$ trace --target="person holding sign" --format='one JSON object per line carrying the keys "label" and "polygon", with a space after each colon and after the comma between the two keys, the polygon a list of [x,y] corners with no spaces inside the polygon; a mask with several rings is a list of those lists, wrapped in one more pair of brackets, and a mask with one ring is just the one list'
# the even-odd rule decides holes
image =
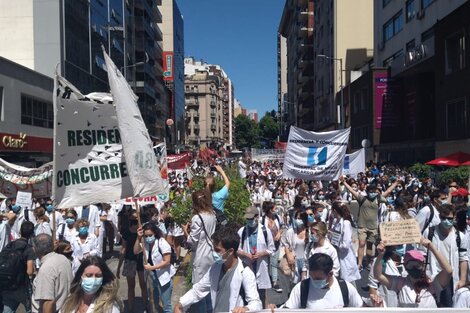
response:
{"label": "person holding sign", "polygon": [[433,254],[442,269],[437,276],[432,279],[426,275],[425,268],[425,258],[421,252],[417,250],[411,250],[407,252],[404,257],[404,265],[408,275],[407,277],[395,276],[391,276],[383,273],[382,268],[382,261],[385,251],[386,242],[381,241],[377,248],[378,256],[373,268],[375,278],[383,285],[387,288],[396,292],[398,296],[398,307],[436,308],[437,304],[435,298],[450,282],[452,272],[452,268],[446,258],[441,254],[430,240],[422,238],[420,244],[427,248],[429,252]]}
{"label": "person holding sign", "polygon": [[348,206],[339,202],[334,202],[332,206],[333,225],[330,231],[329,236],[331,244],[337,248],[341,271],[340,272],[340,278],[348,282],[352,282],[361,279],[361,276],[359,272],[352,243],[352,218]]}

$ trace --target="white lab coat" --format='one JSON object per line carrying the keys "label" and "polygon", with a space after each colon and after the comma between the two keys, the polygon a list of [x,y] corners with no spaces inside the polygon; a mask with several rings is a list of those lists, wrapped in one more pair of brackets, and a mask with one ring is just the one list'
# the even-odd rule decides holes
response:
{"label": "white lab coat", "polygon": [[192,283],[194,284],[200,281],[214,262],[212,254],[213,250],[213,244],[211,241],[211,235],[215,232],[216,222],[216,218],[214,214],[203,213],[199,215],[204,219],[204,224],[207,234],[204,230],[201,218],[197,215],[192,216],[190,232],[187,241],[191,248],[191,262],[193,266]]}
{"label": "white lab coat", "polygon": [[[99,228],[101,224],[100,217],[100,213],[98,207],[94,205],[90,205],[89,207],[90,207],[88,218],[89,224],[89,233],[92,233],[96,235],[95,230],[98,226]],[[82,206],[78,207],[73,208],[77,213],[78,219],[82,218],[82,214],[83,208]]]}
{"label": "white lab coat", "polygon": [[73,257],[72,266],[73,273],[75,274],[78,269],[80,265],[82,260],[87,252],[91,256],[97,256],[99,252],[98,250],[97,237],[93,233],[89,233],[83,244],[82,244],[78,235],[75,237],[71,243],[72,249],[73,250],[72,257]]}
{"label": "white lab coat", "polygon": [[[153,265],[157,265],[163,262],[163,256],[161,253],[165,254],[167,253],[171,253],[171,247],[168,243],[164,238],[160,238],[154,242],[151,253],[151,257]],[[176,271],[172,264],[169,264],[167,267],[154,270],[159,281],[161,286],[164,286],[170,282],[171,278],[175,275]],[[149,245],[145,243],[145,254],[148,258],[149,252]]]}
{"label": "white lab coat", "polygon": [[361,279],[361,276],[358,269],[356,258],[352,243],[352,226],[350,222],[341,218],[337,223],[333,225],[333,230],[341,234],[341,240],[337,251],[339,259],[340,267],[340,278],[348,282],[352,282]]}
{"label": "white lab coat", "polygon": [[[245,300],[249,303],[245,306],[251,311],[257,311],[262,310],[262,304],[258,294],[255,276],[249,267],[244,267],[240,258],[230,283],[230,291],[229,307],[230,311],[237,307],[245,307],[243,300],[239,293],[242,283],[245,294]],[[215,263],[197,284],[193,285],[192,289],[182,296],[179,301],[183,307],[184,310],[187,310],[191,304],[198,302],[204,298],[210,291],[212,303],[212,307],[214,308],[217,295],[217,291],[221,269],[224,263]]]}
{"label": "white lab coat", "polygon": [[[257,261],[256,282],[257,280],[258,289],[269,289],[272,287],[270,278],[268,270],[268,265],[270,256],[275,252],[275,247],[271,231],[266,227],[267,243],[265,240],[261,223],[258,223],[257,234],[257,243],[256,252],[262,252],[266,251],[269,255],[258,259]],[[250,248],[248,231],[244,243],[240,242],[239,250],[241,250],[247,253],[251,253]],[[241,240],[242,238],[242,234],[245,227],[241,227],[238,232]],[[247,264],[250,264],[250,261],[247,261]]]}

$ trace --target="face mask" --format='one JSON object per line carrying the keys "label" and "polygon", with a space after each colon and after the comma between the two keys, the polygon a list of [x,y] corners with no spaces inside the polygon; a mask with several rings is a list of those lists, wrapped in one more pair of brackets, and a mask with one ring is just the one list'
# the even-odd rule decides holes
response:
{"label": "face mask", "polygon": [[75,219],[73,218],[66,218],[66,220],[65,220],[68,225],[71,225],[75,223]]}
{"label": "face mask", "polygon": [[318,243],[318,237],[314,234],[310,234],[309,238],[310,242],[316,243],[317,241]]}
{"label": "face mask", "polygon": [[427,203],[430,202],[430,197],[428,196],[424,196],[423,199],[423,201]]}
{"label": "face mask", "polygon": [[97,292],[102,285],[103,278],[99,278],[91,277],[89,278],[82,278],[81,285],[82,288],[85,293],[89,294],[93,294]]}
{"label": "face mask", "polygon": [[12,205],[11,208],[11,209],[16,215],[21,209],[21,207],[20,206],[15,204],[16,205]]}
{"label": "face mask", "polygon": [[439,200],[441,205],[443,205],[448,204],[448,201],[446,200]]}
{"label": "face mask", "polygon": [[223,262],[223,258],[221,254],[214,251],[212,254],[213,258],[215,263],[221,263]]}
{"label": "face mask", "polygon": [[315,215],[317,219],[321,219],[322,215],[322,213],[318,212],[320,213],[318,213]]}
{"label": "face mask", "polygon": [[373,199],[375,199],[378,195],[378,193],[372,192],[370,193],[368,193],[368,198],[372,200]]}
{"label": "face mask", "polygon": [[297,228],[299,228],[303,226],[304,224],[302,220],[300,219],[296,219],[295,222]]}
{"label": "face mask", "polygon": [[53,210],[53,206],[50,204],[46,206],[46,208],[47,212],[51,213]]}
{"label": "face mask", "polygon": [[413,278],[416,279],[418,279],[422,277],[423,275],[423,270],[417,268],[413,268],[411,269],[407,269],[408,275]]}
{"label": "face mask", "polygon": [[403,256],[405,253],[405,247],[403,246],[398,247],[400,248],[396,248],[394,252],[401,257],[403,257]]}
{"label": "face mask", "polygon": [[319,195],[318,198],[320,200],[324,200],[325,196],[323,195]]}
{"label": "face mask", "polygon": [[248,220],[247,222],[247,226],[250,228],[255,228],[255,227],[257,224],[255,220],[256,219],[251,219],[253,220]]}
{"label": "face mask", "polygon": [[79,228],[79,235],[88,235],[88,228],[89,227],[83,226]]}
{"label": "face mask", "polygon": [[149,237],[147,237],[145,238],[145,242],[150,245],[151,244],[153,244],[154,243],[156,239],[154,235],[153,235]]}
{"label": "face mask", "polygon": [[443,220],[441,220],[441,225],[446,229],[451,229],[449,228],[453,227],[453,222],[449,220],[445,219]]}
{"label": "face mask", "polygon": [[387,203],[390,205],[394,205],[394,201],[395,202],[393,198],[392,197],[388,197],[390,198],[387,198]]}
{"label": "face mask", "polygon": [[313,215],[308,215],[308,223],[313,223],[315,220]]}
{"label": "face mask", "polygon": [[325,288],[328,284],[327,280],[326,279],[322,280],[317,280],[311,279],[312,286],[316,289],[321,289]]}
{"label": "face mask", "polygon": [[301,205],[304,207],[308,207],[309,205],[309,201],[307,200],[302,200]]}

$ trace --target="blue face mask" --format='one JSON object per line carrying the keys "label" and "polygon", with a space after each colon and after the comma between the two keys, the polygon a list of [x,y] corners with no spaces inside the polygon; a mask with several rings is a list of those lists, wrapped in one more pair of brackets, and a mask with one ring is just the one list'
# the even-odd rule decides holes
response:
{"label": "blue face mask", "polygon": [[252,219],[247,221],[247,225],[249,228],[253,228],[256,227],[257,224],[255,220],[256,219]]}
{"label": "blue face mask", "polygon": [[375,199],[378,195],[378,193],[372,192],[370,193],[368,193],[368,198],[371,199]]}
{"label": "blue face mask", "polygon": [[153,235],[149,237],[145,237],[145,241],[148,245],[149,243],[149,245],[154,243],[156,239],[154,235]]}
{"label": "blue face mask", "polygon": [[401,247],[396,248],[394,252],[401,257],[403,257],[403,256],[405,253],[405,247],[403,246],[399,246]]}
{"label": "blue face mask", "polygon": [[442,220],[441,221],[441,225],[446,229],[451,229],[449,228],[453,227],[453,221],[445,219],[444,219]]}
{"label": "blue face mask", "polygon": [[91,278],[83,278],[82,276],[81,286],[84,292],[88,294],[93,294],[97,292],[100,288],[102,286],[103,278],[89,277]]}
{"label": "blue face mask", "polygon": [[424,196],[423,199],[424,202],[426,203],[430,202],[430,197],[428,196]]}
{"label": "blue face mask", "polygon": [[46,208],[47,212],[51,213],[53,210],[53,205],[51,204],[47,205]]}
{"label": "blue face mask", "polygon": [[75,219],[73,218],[66,218],[65,222],[69,225],[71,225],[75,223]]}
{"label": "blue face mask", "polygon": [[89,227],[83,226],[79,228],[79,235],[88,235],[88,228]]}
{"label": "blue face mask", "polygon": [[315,220],[313,215],[308,215],[308,223],[313,223]]}
{"label": "blue face mask", "polygon": [[325,288],[328,284],[327,280],[325,279],[321,280],[317,280],[311,279],[312,286],[316,289],[321,289]]}
{"label": "blue face mask", "polygon": [[395,201],[392,197],[388,197],[390,198],[387,198],[387,203],[390,205],[394,205]]}
{"label": "blue face mask", "polygon": [[445,205],[448,204],[448,200],[440,200],[441,205]]}
{"label": "blue face mask", "polygon": [[310,234],[309,238],[310,242],[316,243],[317,241],[318,243],[318,237],[314,234]]}
{"label": "blue face mask", "polygon": [[300,219],[296,219],[295,222],[296,227],[298,228],[303,227],[304,224],[302,220]]}
{"label": "blue face mask", "polygon": [[323,195],[319,195],[318,198],[320,200],[324,200],[325,196]]}
{"label": "blue face mask", "polygon": [[14,204],[16,205],[12,205],[11,210],[16,214],[21,210],[21,206]]}

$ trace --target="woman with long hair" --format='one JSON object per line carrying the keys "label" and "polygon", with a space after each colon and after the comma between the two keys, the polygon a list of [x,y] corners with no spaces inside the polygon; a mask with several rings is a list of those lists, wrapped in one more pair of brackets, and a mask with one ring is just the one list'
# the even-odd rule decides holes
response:
{"label": "woman with long hair", "polygon": [[[191,251],[191,263],[193,267],[192,276],[192,284],[199,282],[214,262],[213,254],[214,249],[211,237],[215,231],[216,223],[216,217],[212,205],[211,193],[206,189],[203,191],[197,191],[192,193],[192,204],[193,208],[192,213],[193,214],[190,225],[183,225],[183,230],[189,247]],[[197,311],[202,312],[210,312],[212,307],[209,296],[197,304]]]}
{"label": "woman with long hair", "polygon": [[79,267],[71,284],[69,296],[66,299],[61,311],[61,313],[116,313],[120,312],[120,302],[117,295],[119,286],[118,281],[102,258],[93,256],[83,260]]}
{"label": "woman with long hair", "polygon": [[294,214],[293,227],[288,229],[285,236],[283,238],[282,242],[285,253],[287,259],[288,265],[296,270],[296,274],[292,283],[297,283],[301,278],[302,274],[302,270],[305,264],[305,247],[306,229],[308,224],[307,219],[307,213],[297,210]]}
{"label": "woman with long hair", "polygon": [[282,231],[281,221],[278,215],[276,207],[274,203],[270,201],[264,201],[262,208],[264,215],[261,220],[261,224],[271,231],[273,238],[276,250],[270,257],[270,271],[271,277],[273,284],[273,289],[277,292],[282,292],[282,290],[279,286],[278,275],[278,270],[279,264],[278,264]]}
{"label": "woman with long hair", "polygon": [[52,230],[48,216],[46,214],[46,210],[43,205],[40,206],[34,209],[34,216],[36,219],[36,223],[34,232],[35,236],[36,236],[43,233],[52,236]]}
{"label": "woman with long hair", "polygon": [[421,243],[424,247],[428,248],[428,253],[434,254],[442,270],[432,279],[426,275],[425,264],[425,258],[421,252],[417,250],[411,250],[406,252],[404,258],[404,266],[408,274],[408,277],[392,276],[383,273],[382,268],[382,261],[385,251],[385,243],[381,242],[377,247],[378,255],[373,268],[375,278],[383,285],[387,288],[396,292],[398,296],[398,307],[408,307],[431,308],[437,307],[435,297],[439,295],[441,291],[447,287],[452,277],[452,268],[448,261],[436,248],[430,240],[422,238]]}
{"label": "woman with long hair", "polygon": [[[156,224],[150,222],[145,224],[140,228],[137,231],[138,236],[133,247],[134,254],[139,255],[145,248],[145,255],[147,259],[147,264],[144,266],[145,270],[149,271],[153,284],[153,291],[154,305],[158,307],[161,298],[163,306],[163,312],[167,313],[171,313],[172,311],[171,297],[173,286],[172,278],[176,271],[170,262],[171,256],[171,247],[167,241],[164,238],[163,232],[158,228]],[[144,236],[144,246],[142,249],[141,240]]]}
{"label": "woman with long hair", "polygon": [[336,247],[338,254],[341,271],[340,274],[341,279],[351,283],[362,278],[358,268],[354,249],[352,243],[352,233],[353,223],[350,211],[348,206],[339,202],[334,202],[332,205],[332,210],[333,222],[332,227],[329,233],[329,239],[332,245]]}
{"label": "woman with long hair", "polygon": [[[340,264],[338,259],[338,255],[336,250],[327,238],[327,233],[328,235],[326,224],[323,222],[314,222],[309,228],[309,237],[305,239],[306,241],[306,245],[305,260],[307,260],[313,255],[317,253],[323,253],[328,255],[332,258],[333,262],[333,274],[337,277],[339,276]],[[308,278],[307,266],[305,265],[302,271],[302,279]]]}

